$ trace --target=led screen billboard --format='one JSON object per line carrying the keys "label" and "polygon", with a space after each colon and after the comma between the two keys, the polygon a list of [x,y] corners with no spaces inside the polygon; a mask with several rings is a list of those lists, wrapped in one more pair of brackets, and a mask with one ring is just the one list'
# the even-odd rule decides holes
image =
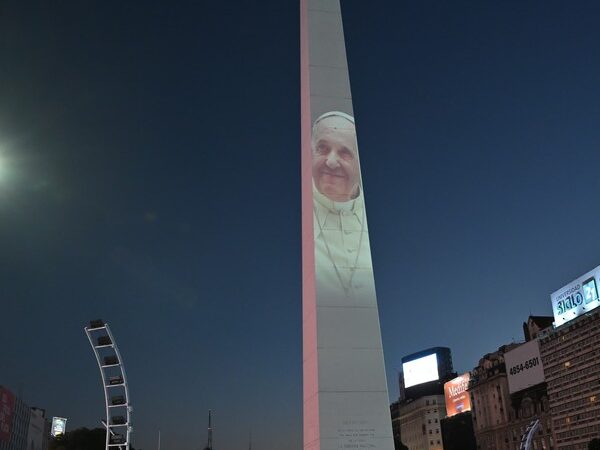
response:
{"label": "led screen billboard", "polygon": [[434,353],[414,360],[403,363],[403,370],[404,384],[405,388],[432,381],[438,380],[439,378],[437,355]]}
{"label": "led screen billboard", "polygon": [[541,358],[538,340],[536,339],[525,343],[514,349],[504,354],[505,361],[508,378],[509,392],[512,394],[545,381],[543,365]]}
{"label": "led screen billboard", "polygon": [[15,395],[7,389],[0,386],[0,441],[8,442],[10,440],[12,420],[15,406]]}
{"label": "led screen billboard", "polygon": [[467,390],[470,379],[470,375],[468,372],[454,379],[449,381],[444,384],[444,390],[447,414],[448,418],[457,414],[471,410],[470,396]]}
{"label": "led screen billboard", "polygon": [[64,434],[66,430],[66,423],[67,419],[65,418],[57,417],[53,417],[51,429],[51,435],[54,437]]}
{"label": "led screen billboard", "polygon": [[600,272],[600,266],[599,266],[560,289],[551,294],[551,300],[555,322],[555,326],[559,326],[575,318],[600,306],[599,288]]}

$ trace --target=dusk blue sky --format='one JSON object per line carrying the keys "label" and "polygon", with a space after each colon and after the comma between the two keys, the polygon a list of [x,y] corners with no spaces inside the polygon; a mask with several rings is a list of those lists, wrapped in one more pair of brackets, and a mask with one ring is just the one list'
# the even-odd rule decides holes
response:
{"label": "dusk blue sky", "polygon": [[[299,450],[302,446],[301,338],[299,5],[297,1],[157,2],[24,2],[9,0],[0,4],[0,383],[52,414],[69,418],[68,429],[99,426],[105,407],[98,370],[83,328],[90,319],[102,318],[111,325],[126,364],[134,410],[134,446],[154,449],[159,428],[165,450],[198,449],[205,445],[207,409],[214,409],[215,447],[220,450],[246,449],[251,429],[254,450]],[[484,354],[522,338],[522,323],[530,315],[551,315],[550,293],[600,264],[599,213],[600,177],[600,5],[591,1],[430,2],[342,0],[342,6],[390,397],[398,397],[397,374],[402,356],[433,346],[449,346],[458,373],[473,368]]]}

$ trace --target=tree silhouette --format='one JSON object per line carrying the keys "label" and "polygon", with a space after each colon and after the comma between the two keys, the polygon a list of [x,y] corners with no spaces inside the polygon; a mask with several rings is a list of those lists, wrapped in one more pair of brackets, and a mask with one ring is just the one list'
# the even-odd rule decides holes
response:
{"label": "tree silhouette", "polygon": [[[79,428],[66,433],[64,435],[51,439],[49,446],[49,450],[105,450],[106,429],[100,428],[96,428],[91,430],[86,428]],[[130,450],[135,450],[133,446],[130,446]],[[118,447],[112,447],[110,448],[118,449]]]}

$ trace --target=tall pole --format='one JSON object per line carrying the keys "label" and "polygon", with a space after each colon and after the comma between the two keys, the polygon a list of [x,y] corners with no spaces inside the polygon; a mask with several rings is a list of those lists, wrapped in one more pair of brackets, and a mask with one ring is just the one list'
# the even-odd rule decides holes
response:
{"label": "tall pole", "polygon": [[212,425],[211,414],[211,410],[209,410],[208,419],[208,441],[207,446],[208,450],[212,450],[213,446],[212,441]]}

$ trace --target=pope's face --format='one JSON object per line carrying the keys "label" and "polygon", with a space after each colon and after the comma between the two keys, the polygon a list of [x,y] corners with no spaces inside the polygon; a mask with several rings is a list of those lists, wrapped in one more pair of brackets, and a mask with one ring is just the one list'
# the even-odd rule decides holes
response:
{"label": "pope's face", "polygon": [[318,122],[314,130],[313,143],[313,177],[317,190],[333,201],[342,202],[348,201],[358,196],[360,176],[354,124],[343,117],[332,116],[325,118]]}

